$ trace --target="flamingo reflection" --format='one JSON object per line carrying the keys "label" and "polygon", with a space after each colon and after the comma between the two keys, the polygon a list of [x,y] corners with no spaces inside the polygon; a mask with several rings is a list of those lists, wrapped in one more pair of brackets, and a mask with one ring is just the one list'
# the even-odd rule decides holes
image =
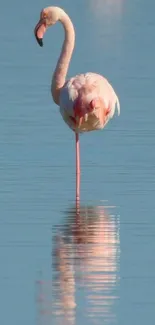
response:
{"label": "flamingo reflection", "polygon": [[[89,324],[103,324],[103,316],[104,318],[104,323],[109,322],[112,324],[115,319],[115,315],[112,308],[115,301],[118,297],[117,292],[119,265],[119,218],[111,214],[108,214],[106,209],[102,206],[79,206],[77,202],[75,207],[70,208],[66,213],[66,222],[63,226],[54,228],[53,240],[54,248],[52,253],[53,259],[53,267],[52,292],[51,315],[53,324],[61,324],[74,325],[76,318],[76,310],[79,309],[80,314],[89,319]],[[78,296],[80,291],[80,305]]]}

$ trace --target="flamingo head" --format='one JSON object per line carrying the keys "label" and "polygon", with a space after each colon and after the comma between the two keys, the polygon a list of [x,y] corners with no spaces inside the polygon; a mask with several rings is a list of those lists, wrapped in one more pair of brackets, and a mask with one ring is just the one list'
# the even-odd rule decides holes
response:
{"label": "flamingo head", "polygon": [[57,7],[49,7],[45,8],[41,11],[40,16],[39,22],[37,24],[34,30],[34,32],[36,39],[38,43],[42,48],[43,44],[43,37],[48,27],[52,26],[53,25],[59,20],[61,12],[60,13],[61,9]]}

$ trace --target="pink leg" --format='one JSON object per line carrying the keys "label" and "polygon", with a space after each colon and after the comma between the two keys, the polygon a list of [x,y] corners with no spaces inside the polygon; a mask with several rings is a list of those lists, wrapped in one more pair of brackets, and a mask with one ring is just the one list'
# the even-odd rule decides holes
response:
{"label": "pink leg", "polygon": [[76,205],[80,204],[79,203],[80,197],[80,153],[79,138],[79,134],[77,133],[75,133],[76,139]]}

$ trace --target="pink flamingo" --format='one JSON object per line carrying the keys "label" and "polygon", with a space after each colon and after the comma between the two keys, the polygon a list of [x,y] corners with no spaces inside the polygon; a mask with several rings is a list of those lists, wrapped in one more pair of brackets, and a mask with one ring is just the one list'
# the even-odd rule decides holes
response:
{"label": "pink flamingo", "polygon": [[60,7],[48,7],[42,10],[40,14],[40,19],[34,30],[35,36],[40,46],[43,46],[43,37],[47,28],[53,25],[58,21],[62,23],[65,33],[65,38],[59,59],[52,79],[51,90],[53,99],[56,104],[60,106],[60,112],[64,120],[75,133],[76,141],[76,201],[79,201],[80,193],[80,156],[79,137],[79,133],[95,130],[103,129],[107,123],[113,116],[115,112],[115,108],[117,107],[118,115],[120,114],[120,107],[118,98],[110,83],[101,75],[94,73],[87,73],[78,75],[66,81],[66,77],[75,43],[75,33],[73,25],[70,18]]}

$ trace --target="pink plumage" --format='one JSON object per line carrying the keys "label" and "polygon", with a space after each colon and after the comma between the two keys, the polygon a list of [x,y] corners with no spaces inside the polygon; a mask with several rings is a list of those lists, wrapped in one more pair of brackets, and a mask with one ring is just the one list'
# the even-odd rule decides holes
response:
{"label": "pink plumage", "polygon": [[[112,118],[115,112],[116,107],[119,115],[120,113],[120,107],[118,98],[112,87],[109,83],[105,78],[98,74],[92,73],[87,73],[85,74],[78,75],[68,80],[65,84],[61,90],[60,95],[60,111],[62,116],[64,120],[68,125],[71,129],[77,132],[84,132],[101,129],[106,125],[110,118]],[[80,118],[82,118],[80,126],[78,122]]]}
{"label": "pink plumage", "polygon": [[66,76],[74,47],[75,39],[75,31],[71,20],[64,10],[58,7],[47,7],[41,11],[40,19],[35,28],[35,36],[40,46],[43,46],[43,36],[47,28],[53,25],[58,21],[62,22],[65,32],[65,38],[60,56],[52,79],[51,90],[54,102],[60,107],[60,112],[67,125],[75,132],[76,140],[76,202],[79,203],[80,187],[80,158],[79,137],[79,133],[102,129],[113,116],[117,107],[118,115],[120,114],[120,106],[118,98],[114,90],[108,81],[101,75],[93,73],[80,74],[66,81]]}

